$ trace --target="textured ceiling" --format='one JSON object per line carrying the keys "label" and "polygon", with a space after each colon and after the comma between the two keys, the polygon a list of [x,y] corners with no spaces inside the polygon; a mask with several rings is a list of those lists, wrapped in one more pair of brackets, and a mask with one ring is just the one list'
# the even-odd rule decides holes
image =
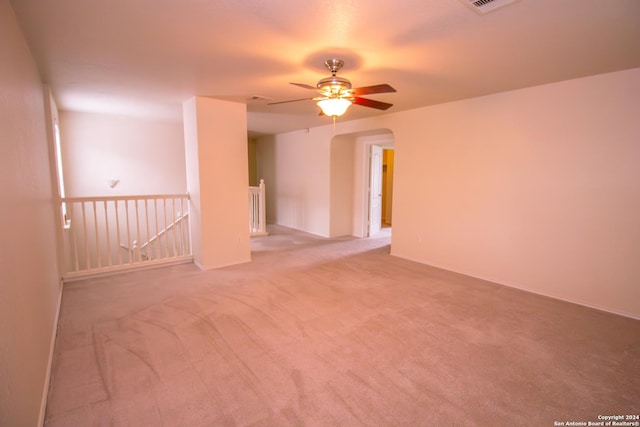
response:
{"label": "textured ceiling", "polygon": [[51,85],[60,110],[89,111],[135,115],[181,118],[181,103],[196,94],[247,103],[248,127],[252,134],[267,134],[327,124],[330,118],[318,116],[318,108],[311,100],[270,106],[263,100],[251,98],[257,96],[279,101],[314,96],[314,92],[287,83],[296,82],[312,84],[329,75],[322,62],[335,56],[346,62],[339,75],[350,79],[356,87],[388,82],[398,92],[367,97],[395,104],[386,112],[353,105],[341,120],[354,119],[563,80],[636,67],[640,67],[640,0],[521,0],[483,15],[476,14],[460,0],[319,0],[312,1],[276,0],[12,0],[11,2],[45,82]]}

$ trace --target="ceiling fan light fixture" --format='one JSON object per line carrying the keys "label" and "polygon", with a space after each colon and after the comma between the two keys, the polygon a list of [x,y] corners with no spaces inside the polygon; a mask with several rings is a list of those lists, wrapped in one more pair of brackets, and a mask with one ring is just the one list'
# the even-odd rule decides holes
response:
{"label": "ceiling fan light fixture", "polygon": [[315,87],[304,83],[291,83],[291,84],[305,89],[316,90],[320,95],[320,97],[299,99],[267,103],[270,105],[301,101],[312,100],[317,101],[317,105],[321,108],[323,115],[329,116],[334,118],[343,115],[352,103],[353,104],[379,110],[386,110],[394,105],[392,104],[361,97],[362,95],[397,92],[396,90],[388,84],[382,84],[360,87],[353,89],[351,82],[347,79],[336,75],[337,71],[343,66],[343,61],[337,59],[325,60],[325,64],[331,72],[332,76],[319,80]]}
{"label": "ceiling fan light fixture", "polygon": [[330,116],[340,116],[344,114],[348,108],[352,103],[350,100],[343,98],[329,98],[318,101],[317,104],[322,110],[325,115]]}

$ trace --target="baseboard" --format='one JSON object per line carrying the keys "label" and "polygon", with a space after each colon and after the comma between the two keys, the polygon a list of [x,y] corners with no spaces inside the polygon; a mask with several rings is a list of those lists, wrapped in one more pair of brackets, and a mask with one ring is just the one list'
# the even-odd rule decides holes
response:
{"label": "baseboard", "polygon": [[247,263],[252,261],[251,255],[250,257],[240,260],[236,260],[232,262],[218,265],[209,266],[205,266],[195,260],[193,262],[200,270],[205,271],[212,270],[220,268]]}
{"label": "baseboard", "polygon": [[46,373],[44,386],[42,395],[42,399],[39,418],[39,426],[43,426],[45,421],[46,409],[50,384],[51,374],[57,334],[59,317],[61,308],[62,296],[62,280],[60,280],[60,286],[58,286],[58,299],[55,314],[51,339]]}
{"label": "baseboard", "polygon": [[477,279],[526,292],[565,302],[582,306],[592,309],[609,313],[629,318],[636,320],[640,320],[640,314],[636,314],[614,309],[608,307],[600,306],[581,301],[542,292],[506,283],[498,282],[494,280],[448,269],[431,264],[426,263],[416,259],[394,252],[392,246],[390,255],[432,267],[458,274],[460,274]]}
{"label": "baseboard", "polygon": [[94,269],[87,272],[79,271],[80,272],[65,273],[63,276],[63,282],[65,283],[99,277],[103,277],[125,273],[136,271],[166,267],[174,265],[191,263],[194,262],[193,256],[184,256],[174,259],[166,260],[162,260],[133,265],[126,265],[116,268]]}
{"label": "baseboard", "polygon": [[[621,316],[630,318],[636,320],[640,320],[640,315],[635,314],[602,306],[595,305],[578,300],[576,300],[564,297],[560,297],[555,295],[537,291],[512,285],[498,282],[492,281],[493,283],[527,292],[546,297],[562,301],[569,303],[578,305],[597,310]],[[482,280],[487,280],[485,279],[479,278]]]}

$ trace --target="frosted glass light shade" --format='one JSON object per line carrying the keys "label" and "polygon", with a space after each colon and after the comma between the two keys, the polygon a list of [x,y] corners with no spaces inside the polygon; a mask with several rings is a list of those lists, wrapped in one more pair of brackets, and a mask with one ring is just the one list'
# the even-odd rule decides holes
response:
{"label": "frosted glass light shade", "polygon": [[317,104],[322,110],[325,115],[330,116],[339,116],[343,115],[351,104],[350,100],[342,98],[331,98],[318,101]]}

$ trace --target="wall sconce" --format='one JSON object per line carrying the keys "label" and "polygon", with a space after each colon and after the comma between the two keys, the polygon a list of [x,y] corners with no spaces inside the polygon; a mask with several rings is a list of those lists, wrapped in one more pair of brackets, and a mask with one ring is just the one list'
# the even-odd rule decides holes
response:
{"label": "wall sconce", "polygon": [[120,181],[119,179],[106,179],[105,182],[108,187],[113,189],[116,185],[117,186]]}

